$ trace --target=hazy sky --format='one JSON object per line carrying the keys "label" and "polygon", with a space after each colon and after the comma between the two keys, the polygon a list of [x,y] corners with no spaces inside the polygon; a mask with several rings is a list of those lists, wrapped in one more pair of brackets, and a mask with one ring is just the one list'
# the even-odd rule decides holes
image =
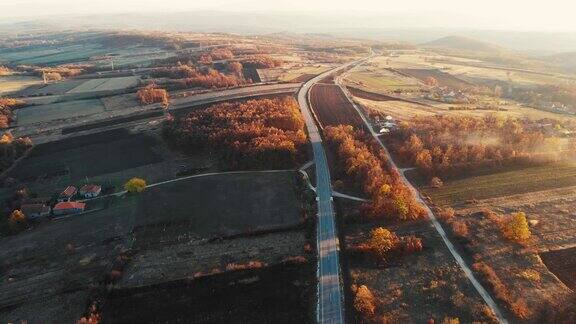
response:
{"label": "hazy sky", "polygon": [[[68,15],[85,14],[139,12],[167,12],[206,9],[244,11],[310,11],[327,14],[336,12],[345,13],[356,12],[360,13],[388,15],[393,14],[415,17],[425,16],[433,18],[434,27],[462,27],[491,29],[540,30],[565,30],[576,31],[576,20],[573,16],[576,12],[576,0],[397,0],[283,0],[0,0],[0,18],[32,18],[40,16],[64,14]],[[416,20],[409,23],[418,25]],[[385,20],[382,24],[385,28]]]}

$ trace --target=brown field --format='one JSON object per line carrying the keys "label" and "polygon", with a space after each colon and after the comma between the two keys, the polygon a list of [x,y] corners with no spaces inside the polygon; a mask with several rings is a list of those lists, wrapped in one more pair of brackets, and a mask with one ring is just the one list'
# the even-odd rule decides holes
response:
{"label": "brown field", "polygon": [[371,100],[372,101],[386,101],[397,100],[393,97],[391,97],[380,93],[372,92],[367,91],[353,87],[347,87],[347,88],[353,96],[363,99]]}
{"label": "brown field", "polygon": [[[368,224],[347,223],[343,228],[345,237],[343,258],[349,273],[349,285],[366,285],[379,301],[376,307],[376,316],[381,322],[398,323],[426,323],[431,319],[440,324],[445,317],[458,317],[461,323],[471,323],[475,321],[487,323],[495,323],[491,314],[451,255],[430,223],[425,221],[413,223],[393,224],[382,223]],[[400,235],[408,235],[413,234],[423,239],[424,251],[392,260],[386,264],[380,266],[355,258],[351,252],[346,250],[349,246],[365,241],[370,230],[376,226],[386,226]],[[354,212],[349,205],[338,201],[338,209],[340,214],[354,219]],[[356,312],[353,307],[350,295],[347,299],[347,308],[352,317],[350,322],[362,322],[353,316]]]}
{"label": "brown field", "polygon": [[546,252],[541,253],[540,255],[543,261],[551,272],[552,272],[565,284],[572,290],[576,289],[576,248],[570,248],[566,249]]}
{"label": "brown field", "polygon": [[433,77],[437,80],[439,85],[456,89],[465,89],[474,86],[474,85],[467,82],[451,75],[440,71],[435,69],[399,69],[400,72],[411,76],[421,80],[422,81],[429,77]]}
{"label": "brown field", "polygon": [[310,98],[311,104],[320,122],[323,127],[344,124],[351,125],[357,127],[362,127],[363,123],[360,117],[338,85],[319,84],[313,87],[310,94]]}

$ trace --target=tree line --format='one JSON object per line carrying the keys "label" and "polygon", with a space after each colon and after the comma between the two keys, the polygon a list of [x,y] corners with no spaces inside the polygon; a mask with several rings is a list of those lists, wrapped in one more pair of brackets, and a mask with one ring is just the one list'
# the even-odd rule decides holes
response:
{"label": "tree line", "polygon": [[513,119],[502,119],[491,115],[481,118],[454,116],[416,117],[399,125],[398,129],[387,138],[392,150],[403,161],[416,166],[421,173],[431,179],[440,176],[452,176],[461,174],[474,168],[485,167],[491,167],[515,163],[533,163],[551,161],[561,158],[562,152],[570,151],[574,146],[574,140],[561,140],[557,137],[546,133],[540,126],[541,122]]}
{"label": "tree line", "polygon": [[219,149],[222,153],[227,166],[232,169],[261,168],[284,168],[291,167],[303,156],[303,147],[307,140],[304,128],[304,122],[297,103],[293,98],[288,96],[283,98],[249,100],[245,102],[228,102],[217,104],[205,109],[193,111],[182,118],[170,121],[165,125],[164,134],[168,140],[178,147],[186,150],[201,149]]}
{"label": "tree line", "polygon": [[355,131],[351,125],[341,125],[333,127],[326,127],[325,134],[328,142],[338,154],[341,165],[347,176],[361,183],[363,191],[372,200],[363,206],[364,215],[371,219],[394,218],[402,220],[418,219],[424,217],[426,213],[422,206],[416,200],[412,192],[403,182],[397,170],[392,167],[383,151],[373,143],[370,145],[366,144],[369,140],[363,131]]}

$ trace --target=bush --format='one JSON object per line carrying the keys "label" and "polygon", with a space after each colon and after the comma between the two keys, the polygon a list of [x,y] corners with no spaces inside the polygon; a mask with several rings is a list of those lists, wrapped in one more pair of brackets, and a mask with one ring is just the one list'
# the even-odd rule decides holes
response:
{"label": "bush", "polygon": [[147,185],[145,180],[140,178],[131,178],[124,186],[125,190],[130,193],[138,193],[143,192],[146,188]]}
{"label": "bush", "polygon": [[527,220],[524,212],[517,212],[519,213],[514,213],[504,222],[503,229],[503,233],[505,237],[513,241],[518,242],[523,242],[530,238],[531,234]]}
{"label": "bush", "polygon": [[354,307],[357,312],[363,317],[370,317],[374,315],[376,306],[375,304],[375,300],[374,296],[367,286],[363,285],[358,287],[354,298]]}
{"label": "bush", "polygon": [[161,103],[166,107],[169,103],[169,95],[167,91],[163,89],[156,88],[156,85],[152,84],[141,89],[137,91],[137,96],[141,104],[146,104]]}
{"label": "bush", "polygon": [[372,230],[367,244],[370,250],[376,255],[378,259],[385,261],[389,253],[396,247],[399,242],[399,239],[395,233],[381,227],[379,227]]}

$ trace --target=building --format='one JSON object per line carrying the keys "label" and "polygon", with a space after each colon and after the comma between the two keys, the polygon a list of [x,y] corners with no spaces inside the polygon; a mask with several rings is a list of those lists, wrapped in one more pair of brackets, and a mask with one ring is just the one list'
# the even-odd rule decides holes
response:
{"label": "building", "polygon": [[87,198],[93,198],[98,196],[101,192],[101,186],[92,184],[90,184],[82,187],[79,192],[82,197]]}
{"label": "building", "polygon": [[34,219],[47,216],[50,215],[51,209],[50,207],[45,204],[41,203],[37,203],[39,204],[24,204],[21,206],[21,210],[28,219]]}
{"label": "building", "polygon": [[83,212],[85,209],[86,204],[85,203],[77,202],[71,202],[68,201],[64,202],[60,202],[55,205],[53,209],[53,212],[55,216],[62,215],[75,214]]}
{"label": "building", "polygon": [[60,202],[64,202],[69,201],[75,196],[77,192],[77,188],[73,186],[68,186],[59,196],[58,201]]}

